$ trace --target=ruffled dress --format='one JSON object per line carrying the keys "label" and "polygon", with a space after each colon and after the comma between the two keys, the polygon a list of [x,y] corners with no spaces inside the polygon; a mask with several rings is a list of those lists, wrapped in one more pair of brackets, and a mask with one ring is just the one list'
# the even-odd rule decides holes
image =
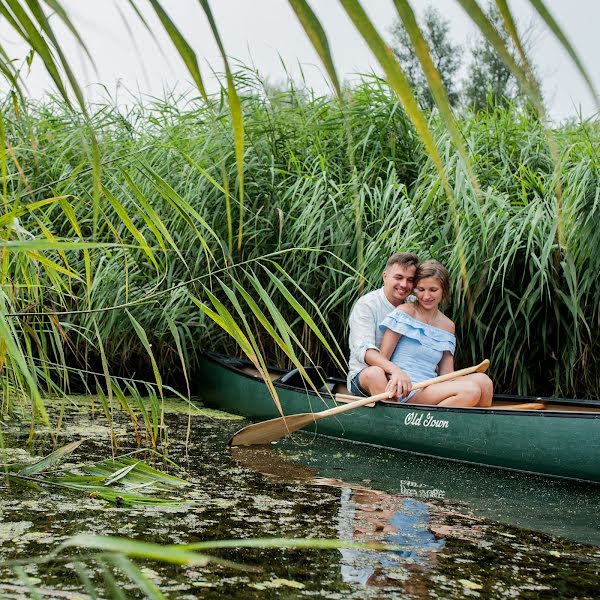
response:
{"label": "ruffled dress", "polygon": [[[410,378],[413,384],[432,378],[437,376],[436,369],[445,350],[454,354],[456,346],[456,337],[451,333],[418,320],[398,308],[387,315],[379,327],[384,333],[387,328],[402,335],[401,336],[389,360],[400,367]],[[407,399],[413,396],[418,390],[411,392]]]}

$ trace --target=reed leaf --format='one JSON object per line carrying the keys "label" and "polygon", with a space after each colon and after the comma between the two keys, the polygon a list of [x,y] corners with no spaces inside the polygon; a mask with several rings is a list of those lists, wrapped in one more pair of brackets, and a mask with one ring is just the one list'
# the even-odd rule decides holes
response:
{"label": "reed leaf", "polygon": [[111,600],[128,600],[126,595],[122,589],[120,584],[113,575],[111,571],[111,566],[109,562],[100,558],[97,562],[100,568],[103,580],[107,591]]}
{"label": "reed leaf", "polygon": [[59,549],[76,547],[117,553],[127,556],[183,565],[205,566],[212,561],[223,564],[231,564],[226,561],[204,554],[180,548],[176,546],[170,546],[136,540],[106,536],[99,536],[84,534],[80,534],[69,539],[62,544]]}
{"label": "reed leaf", "polygon": [[321,331],[311,316],[289,291],[280,279],[273,273],[263,266],[263,268],[272,282],[297,313],[305,324],[309,327],[319,340],[323,346],[334,359],[342,372],[346,370],[344,358],[336,356],[335,349],[330,344]]}
{"label": "reed leaf", "polygon": [[[196,55],[191,47],[174,23],[162,7],[161,3],[156,0],[149,0],[162,24],[182,59],[203,99],[209,105],[209,100],[205,88],[200,71]],[[138,16],[140,11],[135,11]]]}
{"label": "reed leaf", "polygon": [[475,0],[457,0],[467,14],[483,34],[485,38],[494,48],[502,60],[515,76],[533,104],[541,117],[546,113],[542,102],[541,95],[537,81],[533,78],[531,73],[527,71],[517,63],[499,34],[490,20]]}
{"label": "reed leaf", "polygon": [[163,392],[161,375],[149,341],[146,333],[144,329],[127,309],[126,312],[147,353],[152,365],[152,368],[157,386],[162,397]]}
{"label": "reed leaf", "polygon": [[208,0],[199,0],[200,3],[206,15],[221,55],[225,68],[227,84],[227,96],[231,118],[234,140],[237,171],[237,177],[239,200],[239,214],[238,238],[237,249],[240,254],[242,247],[244,223],[244,127],[243,115],[240,100],[235,86],[234,81],[225,50],[212,14]]}
{"label": "reed leaf", "polygon": [[57,64],[54,58],[50,46],[39,32],[38,26],[32,20],[24,9],[20,2],[16,0],[9,0],[5,3],[0,4],[0,12],[14,31],[19,34],[26,43],[40,56],[49,75],[62,96],[68,101],[68,94],[66,89],[63,84],[62,78]]}
{"label": "reed leaf", "polygon": [[77,561],[73,561],[73,567],[79,580],[83,585],[85,591],[92,600],[97,600],[98,596],[96,591],[95,585],[87,571],[83,562]]}
{"label": "reed leaf", "polygon": [[342,5],[383,69],[391,88],[397,93],[403,104],[404,108],[419,134],[442,179],[450,197],[452,193],[447,183],[443,164],[423,113],[419,108],[409,83],[400,66],[394,58],[391,50],[378,33],[358,0],[339,0]]}
{"label": "reed leaf", "polygon": [[16,575],[18,580],[22,583],[29,593],[29,597],[35,600],[42,600],[42,596],[38,592],[33,581],[27,574],[23,568],[19,566],[14,566],[13,570]]}
{"label": "reed leaf", "polygon": [[19,475],[28,476],[41,473],[49,467],[54,465],[61,461],[66,456],[73,452],[84,440],[77,440],[58,449],[42,459],[34,463],[28,465],[22,468],[17,472]]}
{"label": "reed leaf", "polygon": [[298,19],[322,62],[329,77],[338,96],[341,97],[342,93],[334,63],[330,50],[328,39],[322,25],[306,0],[288,0]]}
{"label": "reed leaf", "polygon": [[147,577],[143,573],[137,566],[126,557],[119,554],[114,554],[107,558],[107,561],[126,575],[136,586],[139,591],[143,593],[145,597],[151,600],[163,600],[167,598],[152,581]]}
{"label": "reed leaf", "polygon": [[438,108],[440,115],[447,127],[453,142],[461,157],[467,169],[475,190],[480,188],[471,166],[462,135],[457,124],[440,75],[434,64],[426,42],[419,28],[413,11],[407,0],[394,0],[395,7],[404,26],[413,44],[415,51],[427,80],[433,98]]}

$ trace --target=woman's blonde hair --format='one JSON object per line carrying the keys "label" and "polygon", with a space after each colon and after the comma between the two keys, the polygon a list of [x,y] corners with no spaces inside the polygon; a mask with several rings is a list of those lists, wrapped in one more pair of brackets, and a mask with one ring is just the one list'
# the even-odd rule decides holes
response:
{"label": "woman's blonde hair", "polygon": [[419,264],[416,271],[414,285],[416,286],[420,280],[431,277],[437,279],[440,283],[442,291],[442,299],[445,303],[450,301],[450,278],[448,270],[440,263],[435,260],[428,260]]}

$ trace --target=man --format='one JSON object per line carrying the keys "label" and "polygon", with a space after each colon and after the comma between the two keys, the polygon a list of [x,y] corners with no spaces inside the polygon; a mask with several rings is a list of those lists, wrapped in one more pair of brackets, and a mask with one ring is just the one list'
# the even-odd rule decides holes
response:
{"label": "man", "polygon": [[415,253],[397,253],[390,256],[383,273],[383,287],[362,296],[355,304],[350,314],[349,323],[350,332],[349,337],[350,355],[347,385],[351,393],[358,396],[370,396],[384,392],[388,388],[390,397],[405,396],[410,392],[411,380],[396,364],[380,356],[379,347],[383,333],[379,329],[379,325],[388,314],[407,299],[413,289],[416,270],[419,260]]}

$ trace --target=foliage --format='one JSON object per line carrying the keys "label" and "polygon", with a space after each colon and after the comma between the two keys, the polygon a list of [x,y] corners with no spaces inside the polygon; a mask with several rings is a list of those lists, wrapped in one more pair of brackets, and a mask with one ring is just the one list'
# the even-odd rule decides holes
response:
{"label": "foliage", "polygon": [[[493,46],[484,36],[479,35],[470,53],[471,57],[466,76],[463,82],[463,94],[465,103],[473,110],[481,111],[501,105],[516,104],[526,102],[526,96],[520,88],[516,77],[511,70],[498,55]],[[503,40],[511,50],[512,55],[516,56],[516,49],[508,34],[501,26],[502,16],[494,5],[490,3],[488,10],[489,17]]]}
{"label": "foliage", "polygon": [[[595,360],[590,353],[597,353],[599,338],[594,330],[599,304],[599,292],[594,275],[600,268],[596,250],[600,239],[589,228],[589,217],[598,219],[598,154],[598,126],[594,121],[556,132],[561,155],[564,208],[565,247],[559,247],[556,237],[560,209],[553,200],[556,181],[546,137],[540,123],[529,114],[498,107],[494,111],[466,121],[465,134],[470,141],[473,162],[484,190],[483,202],[479,201],[458,167],[455,185],[456,194],[461,197],[461,224],[470,272],[470,290],[455,289],[453,312],[456,317],[467,308],[466,298],[470,295],[474,304],[472,315],[459,317],[461,343],[490,355],[495,364],[494,378],[508,389],[528,390],[543,394],[598,396],[599,380],[588,368]],[[423,171],[419,194],[425,205],[440,195],[432,189],[427,171]],[[442,246],[431,250],[457,274],[458,263],[450,248]],[[581,234],[585,229],[589,237],[584,241]]]}
{"label": "foliage", "polygon": [[[142,559],[147,564],[189,566],[201,569],[212,563],[224,569],[260,573],[261,567],[233,562],[205,552],[226,549],[275,549],[326,550],[347,548],[380,551],[392,551],[400,549],[398,545],[375,543],[365,543],[334,539],[290,538],[258,538],[227,540],[212,540],[183,545],[155,543],[118,537],[81,534],[68,539],[50,554],[0,563],[0,570],[11,572],[13,581],[19,582],[18,591],[27,591],[36,598],[39,591],[49,595],[60,595],[62,591],[39,586],[40,578],[31,579],[26,572],[34,567],[38,576],[41,567],[45,565],[62,569],[62,588],[66,582],[70,589],[84,590],[93,598],[102,597],[120,599],[127,597],[122,589],[132,589],[143,593],[145,597],[154,600],[162,600],[173,595],[165,595],[154,581],[158,574],[146,566],[140,567],[133,559]],[[304,588],[304,584],[286,579],[272,580],[274,587]],[[78,554],[69,554],[74,549],[78,550]]]}
{"label": "foliage", "polygon": [[[514,375],[499,380],[500,388],[527,390],[532,385],[520,352],[484,332],[487,313],[475,314],[475,302],[491,276],[464,244],[474,230],[477,240],[486,239],[488,223],[473,223],[468,233],[459,218],[487,205],[471,160],[480,148],[467,148],[440,77],[407,0],[395,0],[395,6],[414,47],[439,112],[434,120],[419,108],[407,78],[358,0],[341,0],[341,5],[381,65],[388,83],[372,80],[352,91],[341,90],[324,30],[306,0],[290,0],[290,4],[323,63],[337,95],[334,99],[287,93],[267,96],[260,82],[246,73],[234,75],[208,1],[199,2],[222,56],[226,82],[220,95],[208,97],[194,51],[158,0],[150,3],[194,81],[200,96],[183,111],[173,97],[152,109],[135,107],[125,114],[110,106],[88,108],[45,10],[49,8],[85,50],[84,43],[60,2],[14,1],[2,9],[9,24],[42,60],[61,96],[56,102],[36,107],[23,97],[16,63],[0,47],[0,71],[12,89],[3,102],[0,123],[2,181],[0,327],[0,369],[3,384],[2,413],[11,413],[29,395],[33,416],[50,423],[39,389],[62,393],[75,385],[99,390],[108,419],[115,397],[137,425],[137,418],[113,374],[138,374],[151,381],[152,408],[145,411],[135,383],[125,382],[142,415],[147,437],[154,446],[164,431],[161,407],[165,376],[190,395],[199,344],[231,350],[231,338],[260,370],[271,359],[301,368],[304,362],[325,362],[343,371],[344,321],[354,298],[377,280],[379,268],[390,249],[412,248],[429,255],[444,244],[457,281],[457,311],[460,318],[480,318],[463,353],[473,356],[489,349]],[[552,164],[552,185],[544,180],[539,209],[558,224],[544,249],[540,269],[554,269],[541,280],[557,280],[560,294],[552,297],[553,322],[544,311],[526,314],[530,318],[543,314],[571,359],[566,377],[549,346],[547,365],[554,390],[596,390],[596,376],[574,358],[596,345],[588,309],[574,287],[582,275],[569,253],[567,221],[580,225],[581,213],[563,195],[558,145],[548,136],[549,151],[543,148],[540,162]],[[458,1],[515,75],[540,116],[545,117],[541,99],[507,3],[497,1],[504,27],[496,28],[477,2]],[[547,298],[527,286],[519,303],[503,294],[502,316],[514,321],[528,302]],[[593,93],[593,86],[574,51],[541,1],[531,3],[569,52]],[[563,337],[562,302],[578,322],[565,344]],[[510,252],[500,260],[506,273],[514,258]],[[519,61],[510,52],[508,39],[519,50]],[[129,7],[149,27],[133,1]]]}
{"label": "foliage", "polygon": [[[200,101],[181,110],[174,102],[131,108],[126,114],[110,106],[99,107],[92,117],[103,161],[104,190],[99,241],[120,246],[47,253],[80,278],[51,274],[33,258],[12,250],[5,277],[12,282],[27,268],[40,286],[12,289],[10,312],[22,315],[12,320],[37,359],[86,369],[156,380],[154,363],[166,384],[193,382],[199,347],[235,352],[237,347],[223,329],[202,315],[218,310],[232,311],[251,352],[259,349],[268,361],[282,364],[315,362],[343,370],[346,315],[360,292],[378,285],[382,265],[390,251],[409,249],[447,262],[457,283],[461,279],[457,234],[465,238],[470,287],[457,284],[451,310],[460,334],[458,364],[472,363],[488,355],[499,390],[597,396],[596,360],[598,341],[593,328],[599,285],[592,275],[598,242],[591,224],[596,213],[598,127],[591,121],[556,132],[563,157],[564,214],[569,246],[561,252],[551,234],[555,230],[554,171],[543,129],[538,119],[511,106],[463,119],[459,124],[484,195],[479,198],[440,124],[436,134],[438,147],[444,149],[461,223],[458,233],[441,189],[440,178],[394,96],[383,83],[373,78],[348,91],[345,106],[327,98],[290,90],[267,96],[251,71],[236,76],[246,122],[244,243],[239,254],[227,244],[229,228],[222,179],[223,170],[233,178],[236,170],[225,108],[217,121]],[[19,225],[37,240],[46,239],[48,230],[58,239],[73,239],[73,224],[89,231],[89,172],[84,172],[88,155],[72,142],[81,134],[80,124],[59,101],[46,105],[24,104],[18,117],[7,107],[4,113],[5,131],[17,162],[7,163],[11,193],[20,198]],[[354,193],[359,199],[364,260],[358,263]],[[51,309],[84,310],[90,306],[98,312],[62,314],[53,319],[35,313]],[[351,127],[353,166],[348,155],[346,123]],[[48,367],[46,382],[60,377],[62,369]],[[336,359],[326,352],[316,330],[321,329]],[[148,414],[146,431],[158,431],[156,419]],[[94,279],[88,295],[83,284],[88,269]],[[68,383],[81,387],[81,380],[69,371]],[[241,265],[219,271],[218,255],[225,265]],[[110,391],[120,402],[123,397],[113,384]],[[120,218],[118,207],[131,217],[129,223]],[[127,305],[129,316],[111,307]],[[237,219],[236,203],[231,202],[232,219]],[[84,382],[94,387],[94,377],[87,375]],[[282,343],[271,342],[275,330]]]}
{"label": "foliage", "polygon": [[[421,28],[435,67],[439,73],[451,106],[456,106],[460,97],[457,79],[457,73],[461,64],[462,46],[452,41],[450,34],[450,21],[431,5],[428,5],[423,14]],[[426,77],[406,28],[399,19],[393,25],[390,30],[393,51],[406,74],[408,80],[423,106],[430,109],[434,107],[434,100]]]}
{"label": "foliage", "polygon": [[59,448],[35,463],[0,465],[11,483],[38,489],[42,487],[51,487],[78,492],[113,503],[118,507],[131,506],[163,506],[182,502],[176,498],[157,496],[156,492],[164,493],[189,485],[185,480],[158,470],[140,460],[132,458],[137,452],[89,464],[78,465],[69,469],[54,467],[57,463],[77,449],[83,440],[79,440]]}

